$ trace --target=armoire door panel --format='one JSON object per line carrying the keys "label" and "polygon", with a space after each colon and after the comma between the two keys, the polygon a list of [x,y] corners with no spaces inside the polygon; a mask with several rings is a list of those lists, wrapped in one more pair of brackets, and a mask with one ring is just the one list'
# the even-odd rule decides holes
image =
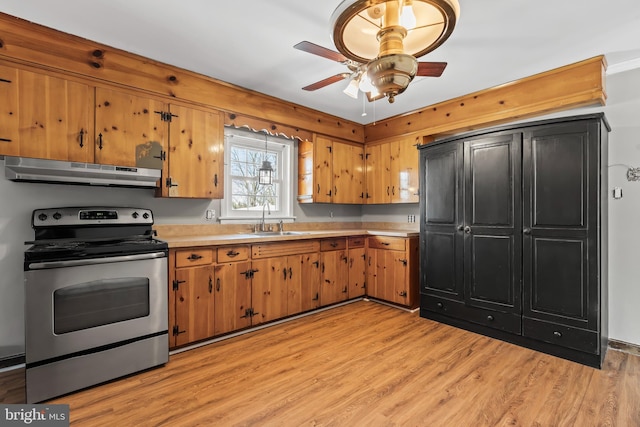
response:
{"label": "armoire door panel", "polygon": [[455,224],[457,220],[459,205],[457,201],[459,189],[459,166],[462,154],[459,150],[449,151],[429,157],[426,161],[425,167],[426,179],[426,199],[428,202],[426,205],[425,219],[427,223]]}
{"label": "armoire door panel", "polygon": [[532,179],[533,203],[532,210],[534,227],[586,227],[587,174],[587,162],[586,153],[587,149],[586,134],[579,133],[571,135],[533,137],[532,142]]}
{"label": "armoire door panel", "polygon": [[510,149],[511,137],[507,141],[493,144],[471,146],[469,150],[470,173],[471,185],[466,189],[470,192],[471,202],[471,213],[470,224],[475,225],[513,225],[513,172],[511,168]]}
{"label": "armoire door panel", "polygon": [[428,232],[425,235],[425,242],[426,246],[424,252],[425,255],[423,263],[424,270],[423,285],[420,292],[426,292],[435,291],[441,294],[462,299],[462,282],[463,278],[461,273],[462,255],[462,238],[456,233]]}
{"label": "armoire door panel", "polygon": [[586,321],[588,316],[588,302],[589,289],[586,247],[586,241],[580,240],[540,238],[531,238],[532,249],[531,268],[529,280],[531,293],[528,300],[531,313],[537,313],[536,317],[542,318],[557,317],[565,322],[571,320]]}
{"label": "armoire door panel", "polygon": [[485,236],[473,235],[471,241],[473,258],[468,261],[472,263],[470,270],[472,274],[468,281],[467,296],[470,304],[487,302],[497,305],[502,305],[506,308],[514,307],[516,302],[514,282],[520,282],[514,274],[513,268],[514,262],[513,256],[514,250],[512,236]]}

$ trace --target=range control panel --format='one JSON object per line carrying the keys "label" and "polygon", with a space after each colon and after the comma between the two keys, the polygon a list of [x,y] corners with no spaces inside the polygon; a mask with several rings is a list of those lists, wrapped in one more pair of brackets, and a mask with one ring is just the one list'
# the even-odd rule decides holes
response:
{"label": "range control panel", "polygon": [[87,207],[81,208],[65,207],[61,208],[38,209],[33,211],[32,220],[32,224],[33,228],[42,227],[67,226],[99,225],[153,224],[153,215],[151,209],[122,207],[117,208],[109,207]]}

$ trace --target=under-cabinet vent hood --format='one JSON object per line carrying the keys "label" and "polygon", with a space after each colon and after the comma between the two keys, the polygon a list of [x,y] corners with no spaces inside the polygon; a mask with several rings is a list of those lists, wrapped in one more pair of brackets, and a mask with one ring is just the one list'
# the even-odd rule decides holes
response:
{"label": "under-cabinet vent hood", "polygon": [[109,165],[26,158],[20,157],[5,156],[5,175],[7,179],[14,181],[21,181],[55,183],[78,184],[105,186],[137,187],[154,188],[161,175],[161,170],[135,167],[125,167]]}

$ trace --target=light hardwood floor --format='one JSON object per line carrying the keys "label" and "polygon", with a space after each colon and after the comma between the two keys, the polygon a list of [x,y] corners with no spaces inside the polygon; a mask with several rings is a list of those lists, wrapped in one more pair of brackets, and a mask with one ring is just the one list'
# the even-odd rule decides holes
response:
{"label": "light hardwood floor", "polygon": [[420,318],[417,313],[410,313],[372,302],[361,301],[172,356],[165,367],[50,401],[70,404],[72,425],[87,426],[447,426],[640,426],[640,357],[609,350],[603,370],[598,370]]}

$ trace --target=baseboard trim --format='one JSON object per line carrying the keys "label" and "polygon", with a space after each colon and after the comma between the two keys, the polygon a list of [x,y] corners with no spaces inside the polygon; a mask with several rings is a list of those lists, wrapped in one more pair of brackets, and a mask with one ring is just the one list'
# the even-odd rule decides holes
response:
{"label": "baseboard trim", "polygon": [[633,355],[640,356],[640,345],[628,343],[623,341],[609,339],[608,344],[610,349],[628,353]]}

